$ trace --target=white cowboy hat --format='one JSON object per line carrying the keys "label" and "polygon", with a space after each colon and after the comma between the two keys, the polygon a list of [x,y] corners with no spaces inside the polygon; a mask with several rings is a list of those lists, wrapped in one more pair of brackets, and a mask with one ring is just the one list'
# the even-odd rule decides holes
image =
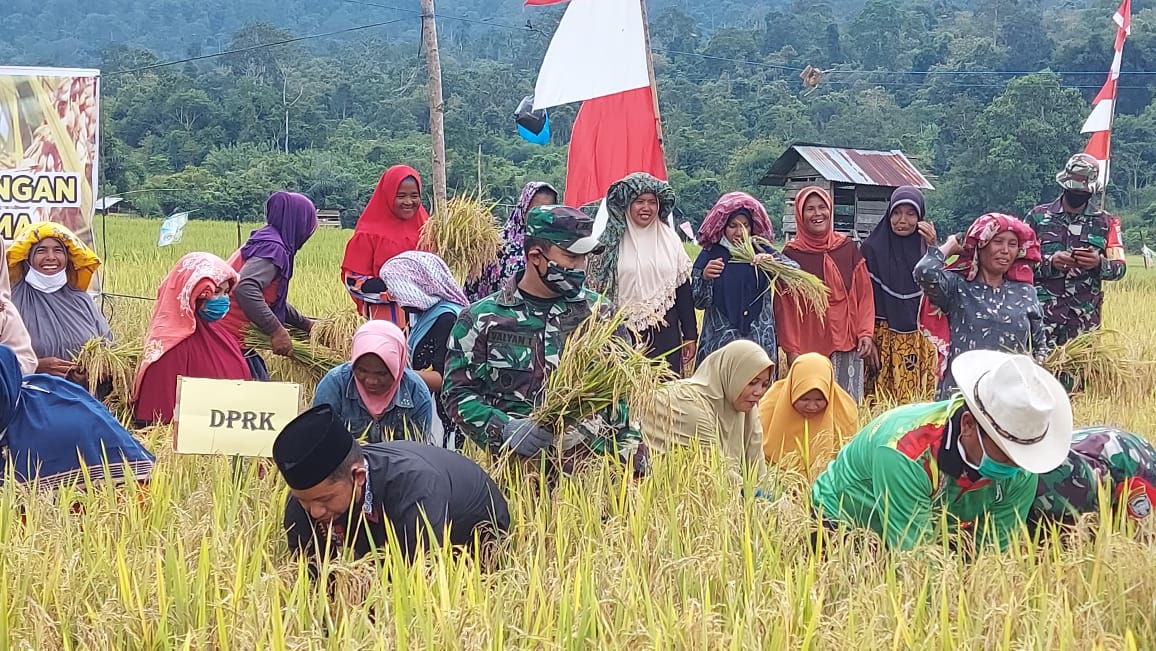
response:
{"label": "white cowboy hat", "polygon": [[951,371],[969,409],[979,426],[1016,465],[1034,475],[1052,471],[1066,459],[1072,440],[1072,409],[1068,396],[1060,382],[1029,357],[996,351],[976,350],[962,353],[952,362]]}

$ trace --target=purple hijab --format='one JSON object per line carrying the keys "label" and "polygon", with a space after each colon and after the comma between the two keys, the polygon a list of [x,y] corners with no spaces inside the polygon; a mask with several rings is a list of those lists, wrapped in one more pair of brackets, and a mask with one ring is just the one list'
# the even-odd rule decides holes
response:
{"label": "purple hijab", "polygon": [[269,260],[278,270],[281,276],[276,297],[270,307],[279,320],[284,322],[289,284],[293,274],[295,256],[317,228],[316,210],[309,198],[302,194],[278,191],[269,198],[266,204],[266,226],[252,232],[250,238],[241,250],[242,259],[247,260],[255,257]]}
{"label": "purple hijab", "polygon": [[926,244],[918,232],[901,238],[891,229],[890,218],[892,211],[899,205],[907,204],[915,208],[921,222],[925,217],[924,196],[920,190],[911,186],[902,186],[893,192],[887,211],[871,233],[862,243],[860,249],[866,263],[873,287],[877,319],[886,321],[892,331],[900,333],[910,333],[918,330],[918,320],[922,291],[913,278],[914,267],[926,252]]}

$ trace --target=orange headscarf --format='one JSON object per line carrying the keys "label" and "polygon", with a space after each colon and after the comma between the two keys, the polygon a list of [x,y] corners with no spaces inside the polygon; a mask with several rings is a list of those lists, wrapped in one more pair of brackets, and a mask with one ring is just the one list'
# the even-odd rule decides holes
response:
{"label": "orange headscarf", "polygon": [[[781,464],[789,454],[798,453],[793,469],[809,473],[821,471],[823,466],[832,459],[844,442],[855,433],[858,421],[858,410],[852,397],[835,382],[833,365],[827,357],[816,353],[805,353],[797,358],[785,378],[774,383],[760,403],[759,414],[763,431],[763,450],[768,463]],[[794,409],[794,402],[813,389],[818,389],[828,401],[828,408],[817,418],[807,418]]]}
{"label": "orange headscarf", "polygon": [[234,285],[238,282],[238,274],[225,261],[213,254],[201,252],[194,252],[184,255],[162,282],[157,292],[157,300],[145,340],[144,349],[134,385],[134,396],[138,395],[147,369],[168,351],[191,336],[197,329],[196,317],[197,301],[213,296],[219,284],[228,282]]}
{"label": "orange headscarf", "polygon": [[[800,190],[796,196],[794,204],[794,211],[796,223],[796,237],[784,248],[805,253],[823,255],[823,279],[831,291],[830,298],[831,302],[837,302],[845,298],[850,290],[843,281],[844,275],[835,261],[829,253],[845,243],[848,238],[834,230],[834,205],[831,196],[823,189],[816,186],[807,186]],[[812,235],[803,227],[805,202],[812,196],[817,196],[825,203],[831,215],[827,233],[821,236]]]}

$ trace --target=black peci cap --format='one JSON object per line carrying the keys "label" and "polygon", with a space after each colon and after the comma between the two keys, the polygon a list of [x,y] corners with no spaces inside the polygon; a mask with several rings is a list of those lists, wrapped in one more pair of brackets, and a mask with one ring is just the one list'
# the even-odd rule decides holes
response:
{"label": "black peci cap", "polygon": [[332,474],[346,458],[355,444],[354,438],[336,417],[330,405],[320,405],[301,414],[285,426],[274,442],[272,451],[273,459],[286,482],[293,490],[306,490],[319,484]]}

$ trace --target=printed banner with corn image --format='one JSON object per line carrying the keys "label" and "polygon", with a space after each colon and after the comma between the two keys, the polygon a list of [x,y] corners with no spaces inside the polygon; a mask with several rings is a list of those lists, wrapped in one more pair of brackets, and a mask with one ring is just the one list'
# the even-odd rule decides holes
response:
{"label": "printed banner with corn image", "polygon": [[25,224],[47,221],[63,224],[90,246],[94,244],[92,221],[98,170],[99,122],[99,70],[9,67],[0,67],[0,237],[10,241]]}

